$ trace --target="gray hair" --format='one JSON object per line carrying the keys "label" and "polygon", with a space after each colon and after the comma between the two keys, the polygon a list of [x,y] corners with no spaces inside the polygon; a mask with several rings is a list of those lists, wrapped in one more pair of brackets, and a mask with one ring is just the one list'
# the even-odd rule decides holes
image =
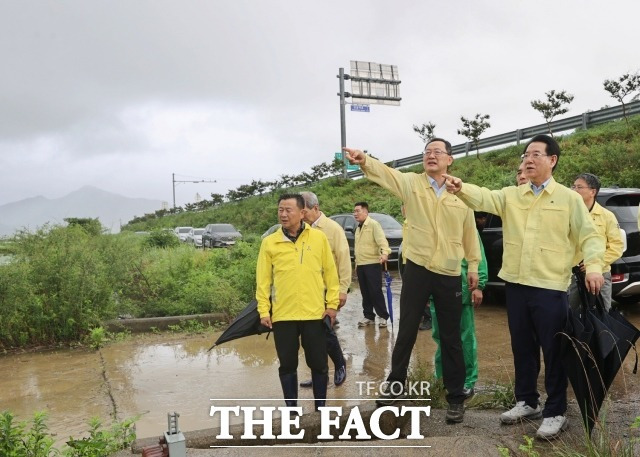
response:
{"label": "gray hair", "polygon": [[596,195],[598,194],[601,187],[601,184],[599,179],[596,175],[589,173],[583,173],[575,177],[574,181],[580,179],[584,180],[591,189],[596,190]]}
{"label": "gray hair", "polygon": [[304,191],[306,192],[301,192],[301,194],[305,202],[306,209],[307,208],[311,209],[315,206],[319,206],[318,196],[314,193],[309,191]]}

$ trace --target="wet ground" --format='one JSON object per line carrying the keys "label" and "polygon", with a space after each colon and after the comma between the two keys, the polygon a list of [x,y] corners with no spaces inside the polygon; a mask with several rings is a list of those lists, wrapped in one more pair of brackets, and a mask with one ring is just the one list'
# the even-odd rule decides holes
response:
{"label": "wet ground", "polygon": [[[256,336],[230,342],[206,352],[219,333],[209,333],[202,335],[145,335],[110,344],[99,351],[79,350],[61,350],[0,356],[0,400],[0,410],[9,409],[21,419],[29,419],[36,410],[49,411],[49,425],[62,443],[69,435],[78,436],[87,429],[86,422],[94,415],[109,423],[114,415],[119,419],[140,415],[137,425],[138,437],[159,436],[167,427],[167,412],[178,411],[180,430],[187,431],[207,428],[218,425],[208,416],[211,405],[280,405],[282,396],[277,373],[277,360],[272,337]],[[330,385],[328,405],[349,406],[372,401],[375,397],[367,394],[364,382],[384,380],[389,366],[396,330],[390,326],[386,328],[373,327],[357,328],[357,322],[362,316],[359,292],[356,287],[339,317],[338,335],[347,359],[348,377],[344,385],[337,388]],[[504,306],[495,297],[475,311],[480,365],[479,386],[509,381],[514,373]],[[639,376],[631,375],[634,359],[630,354],[610,393],[614,400],[637,401],[640,390]],[[420,331],[412,363],[419,360],[431,370],[435,347],[429,331]],[[622,308],[630,321],[640,328],[640,305]],[[307,412],[313,408],[312,389],[300,389],[301,404]],[[398,299],[401,282],[396,276],[392,282],[395,316],[399,316]],[[300,380],[309,375],[301,352],[299,372]]]}

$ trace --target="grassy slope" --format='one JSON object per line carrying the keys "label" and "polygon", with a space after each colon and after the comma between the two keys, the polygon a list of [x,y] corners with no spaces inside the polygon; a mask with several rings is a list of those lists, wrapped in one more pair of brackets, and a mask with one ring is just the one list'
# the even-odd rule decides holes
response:
{"label": "grassy slope", "polygon": [[[601,178],[603,186],[640,187],[640,115],[630,120],[629,126],[623,121],[617,121],[559,138],[562,155],[553,177],[562,184],[570,185],[577,174],[584,172],[594,173]],[[227,203],[215,208],[200,212],[190,212],[168,216],[125,226],[126,230],[150,230],[155,228],[183,226],[204,227],[207,223],[225,222],[233,224],[246,234],[260,234],[276,222],[277,193],[254,197],[239,202]],[[323,211],[328,215],[352,211],[354,201],[367,200],[372,211],[391,214],[400,220],[400,200],[387,191],[365,179],[347,181],[337,178],[331,178],[302,190],[311,190],[318,195]],[[500,188],[507,185],[512,185],[523,149],[522,145],[508,147],[482,154],[478,160],[474,155],[456,159],[450,173],[466,181],[492,188]],[[402,171],[422,172],[422,166],[418,165]]]}

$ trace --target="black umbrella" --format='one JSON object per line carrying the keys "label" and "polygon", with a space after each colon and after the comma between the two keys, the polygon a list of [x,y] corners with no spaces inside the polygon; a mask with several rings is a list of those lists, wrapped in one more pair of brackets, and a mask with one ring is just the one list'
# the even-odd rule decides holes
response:
{"label": "black umbrella", "polygon": [[[564,334],[565,338],[562,345],[564,359],[568,377],[579,405],[585,426],[590,434],[604,399],[627,354],[640,335],[640,331],[627,321],[617,310],[605,311],[601,297],[589,294],[584,283],[584,274],[578,271],[574,271],[581,303],[580,310],[570,310]],[[635,373],[637,366],[637,356]]]}
{"label": "black umbrella", "polygon": [[209,351],[218,345],[229,341],[248,336],[255,335],[259,335],[263,333],[272,331],[267,327],[263,326],[260,322],[260,317],[257,308],[257,302],[254,298],[247,306],[231,323],[209,350]]}
{"label": "black umbrella", "polygon": [[392,297],[391,284],[392,280],[391,276],[387,268],[387,264],[385,261],[384,268],[384,274],[386,287],[387,303],[388,313],[392,328],[393,329],[394,316],[393,314]]}

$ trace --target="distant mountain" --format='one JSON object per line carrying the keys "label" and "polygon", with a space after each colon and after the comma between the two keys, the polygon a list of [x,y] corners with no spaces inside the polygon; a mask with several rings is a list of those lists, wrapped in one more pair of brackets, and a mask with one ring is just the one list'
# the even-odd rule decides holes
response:
{"label": "distant mountain", "polygon": [[0,206],[0,236],[11,235],[17,230],[23,228],[34,230],[48,222],[54,224],[64,224],[64,218],[73,217],[84,218],[98,218],[103,226],[114,234],[120,231],[120,224],[124,225],[135,216],[139,216],[161,209],[162,201],[139,198],[130,198],[102,190],[92,186],[85,186],[59,199],[50,199],[39,196],[10,203]]}

